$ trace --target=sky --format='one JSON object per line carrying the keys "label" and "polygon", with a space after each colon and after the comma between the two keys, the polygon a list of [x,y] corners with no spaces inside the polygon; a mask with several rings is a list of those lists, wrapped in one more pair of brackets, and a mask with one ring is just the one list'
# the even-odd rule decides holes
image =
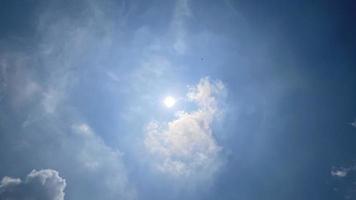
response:
{"label": "sky", "polygon": [[200,200],[245,200],[356,199],[356,27],[354,23],[356,4],[351,0],[332,1],[310,0],[293,1],[201,0],[1,0],[0,5],[0,200]]}

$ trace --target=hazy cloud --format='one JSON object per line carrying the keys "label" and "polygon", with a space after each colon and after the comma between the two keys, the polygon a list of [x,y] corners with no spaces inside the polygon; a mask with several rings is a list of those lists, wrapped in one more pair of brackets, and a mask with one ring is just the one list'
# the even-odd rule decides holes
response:
{"label": "hazy cloud", "polygon": [[[68,182],[75,183],[68,186],[66,197],[73,199],[135,199],[135,191],[129,184],[125,166],[121,158],[122,154],[119,150],[109,147],[90,125],[82,122],[83,113],[73,100],[75,95],[84,91],[80,89],[84,86],[77,84],[79,80],[83,80],[99,66],[102,67],[102,59],[110,49],[111,39],[118,36],[111,33],[110,9],[117,9],[110,6],[111,1],[89,1],[85,0],[77,2],[82,9],[71,9],[74,4],[58,2],[44,2],[40,5],[41,11],[36,18],[36,34],[40,39],[35,41],[35,46],[16,49],[2,53],[3,45],[0,49],[0,111],[7,110],[7,104],[12,105],[11,111],[14,115],[0,115],[0,123],[2,134],[1,146],[8,151],[5,153],[12,156],[11,151],[22,157],[12,162],[12,158],[3,155],[0,168],[4,169],[17,165],[16,170],[27,168],[31,169],[46,166],[52,166],[59,170]],[[32,172],[27,178],[23,180],[7,177],[3,179],[0,199],[27,199],[22,195],[27,195],[28,199],[53,199],[47,196],[33,197],[28,195],[38,193],[40,187],[35,185],[43,185],[41,181],[49,172],[41,170]],[[50,178],[46,178],[49,185],[55,174]],[[15,115],[18,119],[12,120]]]}
{"label": "hazy cloud", "polygon": [[172,23],[173,29],[175,33],[175,41],[173,45],[174,50],[178,53],[180,54],[184,54],[187,48],[186,41],[186,20],[190,15],[191,17],[191,13],[189,5],[189,0],[177,0],[173,19]]}
{"label": "hazy cloud", "polygon": [[92,130],[89,126],[90,125],[88,125],[84,123],[79,123],[81,124],[73,124],[72,127],[75,133],[85,136],[93,136],[94,134]]}
{"label": "hazy cloud", "polygon": [[105,191],[105,194],[97,194],[106,199],[136,199],[136,194],[134,188],[132,188],[129,182],[124,164],[122,160],[122,154],[120,151],[113,149],[106,145],[100,136],[86,123],[74,123],[72,126],[72,130],[76,139],[74,144],[77,147],[72,147],[68,146],[67,150],[75,152],[75,157],[78,168],[79,166],[84,175],[86,174],[90,175],[93,180],[98,179],[100,180],[100,187],[96,185],[96,189],[100,188],[101,191]]}
{"label": "hazy cloud", "polygon": [[154,155],[158,156],[158,162],[157,166],[159,170],[177,176],[188,176],[194,174],[196,175],[202,173],[207,176],[211,175],[217,168],[219,164],[218,155],[221,148],[214,138],[212,127],[212,123],[218,112],[218,96],[224,93],[224,85],[219,81],[214,82],[204,77],[196,86],[191,87],[187,95],[188,100],[195,103],[199,106],[195,111],[191,112],[180,111],[176,113],[176,119],[167,123],[151,122],[146,128],[146,133],[145,144],[147,149]]}
{"label": "hazy cloud", "polygon": [[356,118],[354,121],[350,123],[352,126],[356,128]]}
{"label": "hazy cloud", "polygon": [[0,199],[9,200],[26,200],[24,199],[33,200],[64,200],[65,195],[64,190],[66,186],[66,180],[59,176],[59,174],[56,170],[50,169],[45,169],[43,170],[34,170],[23,180],[18,178],[4,177],[1,182],[0,187]]}

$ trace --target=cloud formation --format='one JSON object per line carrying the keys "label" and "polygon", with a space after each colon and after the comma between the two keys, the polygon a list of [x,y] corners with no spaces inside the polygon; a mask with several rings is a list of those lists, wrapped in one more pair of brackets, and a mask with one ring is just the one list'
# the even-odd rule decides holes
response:
{"label": "cloud formation", "polygon": [[[135,193],[128,180],[125,164],[121,158],[123,153],[114,147],[110,147],[101,137],[102,131],[98,132],[83,120],[85,113],[83,107],[76,105],[75,100],[77,95],[86,94],[84,82],[88,83],[86,74],[95,73],[96,66],[104,66],[101,60],[110,49],[110,38],[117,38],[117,34],[113,34],[110,30],[112,20],[111,9],[117,11],[116,7],[108,6],[113,1],[93,1],[83,0],[74,4],[59,2],[43,2],[39,5],[41,12],[37,14],[34,30],[37,36],[33,44],[20,48],[3,45],[0,48],[0,107],[1,113],[9,113],[0,115],[1,141],[0,145],[4,151],[0,151],[1,162],[0,170],[9,169],[16,165],[15,172],[19,171],[42,168],[48,166],[58,169],[70,184],[67,188],[66,198],[75,199],[135,199]],[[26,189],[27,194],[37,193],[38,188],[33,186],[34,178],[28,177],[23,180],[6,177],[3,181],[2,191],[0,199],[24,199],[21,192]],[[92,105],[86,101],[81,103],[87,112]],[[72,6],[78,4],[82,9],[72,10]],[[42,199],[37,196],[33,198],[29,195],[29,199]],[[96,108],[102,108],[99,104]]]}
{"label": "cloud formation", "polygon": [[[91,176],[91,181],[97,182],[99,179],[99,185],[94,186],[91,190],[101,191],[105,191],[105,194],[92,194],[94,200],[95,198],[112,199],[136,199],[136,195],[135,190],[131,186],[128,179],[125,166],[122,160],[122,154],[120,151],[113,149],[106,145],[104,141],[98,135],[88,124],[81,122],[83,123],[74,123],[72,126],[73,136],[79,139],[70,145],[77,145],[79,148],[72,148],[68,147],[71,151],[76,152],[74,157],[76,157],[77,166],[80,166],[81,176]],[[81,142],[77,141],[81,139]]]}
{"label": "cloud formation", "polygon": [[66,180],[58,175],[60,174],[56,170],[50,169],[44,169],[38,171],[34,170],[30,173],[27,176],[24,180],[18,178],[4,177],[1,182],[0,187],[0,199],[9,200],[22,200],[26,199],[31,200],[64,200],[65,193],[64,192],[66,185]]}
{"label": "cloud formation", "polygon": [[350,123],[352,126],[356,128],[356,118],[354,121]]}
{"label": "cloud formation", "polygon": [[219,112],[218,97],[224,94],[225,89],[222,81],[212,81],[208,78],[202,78],[196,86],[190,88],[187,96],[188,100],[197,104],[197,109],[192,112],[188,112],[180,111],[176,113],[176,119],[167,123],[151,122],[146,128],[146,132],[145,145],[149,152],[157,157],[158,161],[157,167],[161,171],[176,176],[187,176],[200,174],[211,175],[219,166],[218,154],[221,149],[214,138],[212,127],[213,120]]}
{"label": "cloud formation", "polygon": [[331,174],[332,176],[342,178],[348,176],[351,172],[356,170],[356,165],[349,167],[333,167],[331,171]]}
{"label": "cloud formation", "polygon": [[331,175],[337,177],[342,177],[340,178],[345,177],[346,177],[348,173],[349,170],[345,168],[335,169],[337,168],[333,169],[332,168]]}
{"label": "cloud formation", "polygon": [[183,54],[185,53],[187,48],[186,41],[186,27],[185,29],[186,23],[186,19],[191,16],[191,12],[189,6],[189,0],[177,0],[173,19],[172,24],[173,28],[175,32],[175,40],[173,45],[173,49],[179,54]]}

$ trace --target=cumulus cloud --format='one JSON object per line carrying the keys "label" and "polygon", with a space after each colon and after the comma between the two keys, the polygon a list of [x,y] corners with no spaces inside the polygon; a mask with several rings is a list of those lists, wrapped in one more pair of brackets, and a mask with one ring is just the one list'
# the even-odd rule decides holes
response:
{"label": "cumulus cloud", "polygon": [[212,123],[219,111],[218,97],[224,93],[224,86],[222,82],[218,81],[213,82],[208,78],[204,78],[195,86],[190,88],[187,95],[187,99],[197,104],[198,108],[192,112],[188,112],[180,111],[176,113],[176,118],[168,123],[151,122],[146,128],[145,146],[153,155],[157,156],[157,166],[160,171],[171,174],[175,176],[188,176],[194,174],[204,173],[206,175],[212,174],[219,166],[218,154],[221,149],[214,138],[212,127]]}
{"label": "cumulus cloud", "polygon": [[18,178],[4,177],[1,182],[0,187],[0,199],[11,200],[22,200],[26,199],[31,200],[64,200],[65,193],[64,192],[66,185],[66,180],[59,176],[58,171],[51,169],[44,169],[39,171],[35,170],[30,173],[27,176],[24,180]]}

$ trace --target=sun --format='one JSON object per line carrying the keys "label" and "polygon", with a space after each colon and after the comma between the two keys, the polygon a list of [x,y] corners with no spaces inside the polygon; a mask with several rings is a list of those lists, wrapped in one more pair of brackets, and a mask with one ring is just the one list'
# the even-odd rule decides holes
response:
{"label": "sun", "polygon": [[176,102],[175,98],[171,96],[166,96],[168,97],[165,97],[163,102],[164,104],[167,108],[170,108],[174,106]]}

